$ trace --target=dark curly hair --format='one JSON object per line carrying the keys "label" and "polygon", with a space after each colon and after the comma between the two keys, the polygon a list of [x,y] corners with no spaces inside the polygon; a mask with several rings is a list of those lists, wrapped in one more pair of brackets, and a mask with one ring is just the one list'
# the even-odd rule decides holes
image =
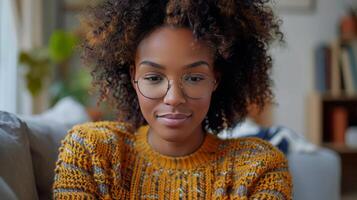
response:
{"label": "dark curly hair", "polygon": [[204,128],[209,130],[216,134],[225,128],[232,128],[238,123],[245,119],[248,113],[247,106],[254,103],[261,111],[267,103],[273,102],[274,96],[271,88],[272,82],[270,75],[272,60],[268,53],[269,45],[277,39],[283,43],[283,35],[280,30],[281,20],[277,19],[272,10],[268,5],[269,0],[134,0],[106,0],[99,5],[88,9],[82,20],[84,27],[88,31],[83,44],[83,57],[87,65],[92,66],[93,85],[99,87],[100,96],[97,103],[108,100],[118,111],[118,120],[127,122],[135,128],[147,123],[141,113],[137,97],[130,80],[129,68],[134,64],[134,58],[137,46],[142,39],[156,28],[167,25],[177,27],[184,27],[192,30],[195,39],[206,41],[215,53],[214,69],[221,75],[220,84],[212,96],[211,103],[206,119],[202,122]]}

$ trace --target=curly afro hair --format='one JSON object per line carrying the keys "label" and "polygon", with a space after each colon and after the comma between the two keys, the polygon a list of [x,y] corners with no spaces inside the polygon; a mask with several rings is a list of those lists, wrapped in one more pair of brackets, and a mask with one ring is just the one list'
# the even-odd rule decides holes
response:
{"label": "curly afro hair", "polygon": [[212,96],[211,103],[206,119],[202,122],[203,128],[217,134],[225,128],[232,128],[238,123],[244,120],[248,113],[248,105],[255,104],[261,111],[267,103],[273,103],[274,96],[271,88],[272,82],[270,78],[272,63],[271,57],[268,53],[269,47],[277,38],[283,43],[283,35],[280,29],[281,20],[276,17],[268,4],[270,0],[134,0],[106,0],[100,4],[87,10],[82,21],[84,26],[88,32],[83,43],[83,58],[86,64],[92,68],[91,73],[93,77],[93,85],[98,87],[100,96],[97,103],[108,100],[110,105],[114,106],[117,111],[118,120],[127,122],[135,129],[142,125],[147,124],[141,113],[135,91],[131,83],[129,69],[134,63],[134,58],[137,46],[144,37],[155,29],[161,26],[169,26],[189,28],[193,33],[195,39],[206,41],[215,52],[214,63],[215,71],[219,72],[221,76],[220,84]]}

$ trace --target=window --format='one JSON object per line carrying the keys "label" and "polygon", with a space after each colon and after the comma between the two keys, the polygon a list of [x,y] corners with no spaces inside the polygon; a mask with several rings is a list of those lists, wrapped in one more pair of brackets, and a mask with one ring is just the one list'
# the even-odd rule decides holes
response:
{"label": "window", "polygon": [[11,0],[1,0],[0,3],[0,110],[11,112],[15,113],[17,111],[16,102],[17,85],[18,45],[17,29],[16,12],[15,1]]}

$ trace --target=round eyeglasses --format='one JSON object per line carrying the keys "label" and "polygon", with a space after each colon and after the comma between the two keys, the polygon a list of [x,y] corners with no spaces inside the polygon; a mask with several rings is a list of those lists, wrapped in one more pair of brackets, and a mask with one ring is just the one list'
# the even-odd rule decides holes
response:
{"label": "round eyeglasses", "polygon": [[[182,90],[184,95],[190,98],[197,99],[203,98],[209,96],[215,88],[216,84],[216,80],[205,74],[195,74],[189,73],[191,74],[185,74],[181,77],[180,86]],[[139,91],[144,97],[151,99],[158,99],[162,98],[166,95],[169,90],[171,86],[169,79],[165,76],[160,74],[146,74],[141,76],[136,80],[134,80],[134,83],[137,84]]]}

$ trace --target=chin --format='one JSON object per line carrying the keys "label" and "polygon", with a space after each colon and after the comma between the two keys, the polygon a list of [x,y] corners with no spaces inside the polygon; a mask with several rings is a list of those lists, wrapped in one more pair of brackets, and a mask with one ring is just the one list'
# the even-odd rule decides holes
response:
{"label": "chin", "polygon": [[190,136],[184,134],[188,134],[187,129],[185,131],[185,128],[179,129],[175,129],[164,127],[164,128],[160,130],[163,130],[159,135],[161,138],[167,141],[172,142],[184,141],[186,137]]}

